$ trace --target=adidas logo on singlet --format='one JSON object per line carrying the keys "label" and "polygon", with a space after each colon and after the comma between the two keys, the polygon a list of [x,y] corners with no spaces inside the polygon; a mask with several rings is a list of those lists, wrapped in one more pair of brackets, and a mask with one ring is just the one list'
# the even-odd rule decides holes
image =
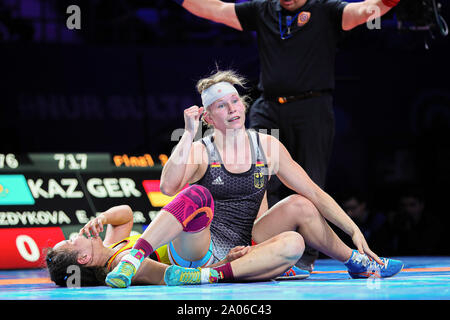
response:
{"label": "adidas logo on singlet", "polygon": [[212,185],[223,185],[224,183],[224,182],[220,176],[218,177],[212,181]]}

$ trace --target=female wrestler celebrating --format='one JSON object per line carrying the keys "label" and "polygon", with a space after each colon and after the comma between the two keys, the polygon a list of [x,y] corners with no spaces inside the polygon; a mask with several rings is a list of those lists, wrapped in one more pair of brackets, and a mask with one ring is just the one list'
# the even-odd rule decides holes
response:
{"label": "female wrestler celebrating", "polygon": [[[196,261],[206,262],[200,269],[185,269],[174,265],[169,267],[165,274],[165,281],[168,285],[191,284],[220,281],[269,279],[281,274],[296,262],[303,252],[305,242],[327,255],[344,263],[353,278],[374,276],[387,277],[397,274],[403,267],[403,262],[379,257],[371,251],[360,230],[331,197],[317,186],[291,157],[285,147],[273,136],[245,130],[245,104],[234,86],[243,84],[245,80],[231,71],[219,72],[198,82],[197,88],[202,98],[203,107],[192,106],[184,111],[185,131],[165,166],[161,178],[161,190],[167,195],[175,195],[188,183],[192,185],[178,194],[172,202],[161,210],[130,252],[112,272],[108,274],[106,281],[111,287],[125,287],[129,285],[142,260],[160,246],[169,242],[169,254],[178,266],[199,266]],[[273,173],[277,175],[284,184],[297,192],[267,210],[265,191],[268,180]],[[204,119],[213,129],[213,133],[200,141],[192,142],[202,114]],[[352,250],[341,241],[329,226],[326,219],[350,235],[357,250]],[[241,257],[230,262],[222,261],[229,250],[240,245],[245,246],[240,253],[237,247],[234,257]],[[252,239],[258,244],[249,248]]]}

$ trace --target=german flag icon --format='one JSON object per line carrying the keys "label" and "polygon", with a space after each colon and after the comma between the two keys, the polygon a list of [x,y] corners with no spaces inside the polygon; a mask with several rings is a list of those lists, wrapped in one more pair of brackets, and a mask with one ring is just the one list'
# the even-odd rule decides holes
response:
{"label": "german flag icon", "polygon": [[[171,197],[163,194],[160,189],[160,180],[145,180],[142,182],[145,192],[146,192],[152,206],[155,207],[163,207],[169,203],[174,199],[176,195]],[[181,191],[188,187],[188,183],[187,185],[183,187]]]}

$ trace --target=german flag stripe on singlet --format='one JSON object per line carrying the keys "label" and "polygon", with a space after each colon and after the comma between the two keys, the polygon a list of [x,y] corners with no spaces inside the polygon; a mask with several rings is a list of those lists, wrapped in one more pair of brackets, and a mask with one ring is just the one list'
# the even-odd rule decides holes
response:
{"label": "german flag stripe on singlet", "polygon": [[125,245],[122,247],[111,256],[108,260],[106,266],[109,271],[110,269],[111,263],[113,262],[116,256],[126,250],[127,250],[131,249],[139,238],[140,234],[132,236],[131,236],[124,239],[109,246],[109,248],[113,249],[119,245],[125,242]]}

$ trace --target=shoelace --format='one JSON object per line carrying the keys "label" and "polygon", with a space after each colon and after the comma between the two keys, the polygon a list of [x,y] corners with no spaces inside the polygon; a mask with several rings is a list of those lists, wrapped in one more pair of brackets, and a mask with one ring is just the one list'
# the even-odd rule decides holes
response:
{"label": "shoelace", "polygon": [[381,258],[381,259],[384,264],[385,265],[381,265],[374,260],[371,260],[368,256],[357,253],[352,256],[352,261],[356,263],[361,264],[370,270],[375,271],[383,269],[387,269],[388,263],[388,259],[386,258]]}
{"label": "shoelace", "polygon": [[181,272],[180,278],[180,282],[185,283],[198,283],[200,280],[200,271],[196,270],[195,271],[191,270],[187,271],[185,271]]}
{"label": "shoelace", "polygon": [[285,272],[285,275],[288,276],[294,276],[296,275],[295,271],[291,268],[289,270]]}
{"label": "shoelace", "polygon": [[381,258],[381,259],[384,264],[382,265],[381,265],[374,260],[370,261],[369,264],[369,269],[371,268],[377,270],[383,269],[387,269],[388,263],[388,259],[386,258]]}
{"label": "shoelace", "polygon": [[118,272],[127,275],[125,276],[130,276],[134,271],[134,267],[131,263],[125,262],[123,262],[123,263],[119,268]]}

